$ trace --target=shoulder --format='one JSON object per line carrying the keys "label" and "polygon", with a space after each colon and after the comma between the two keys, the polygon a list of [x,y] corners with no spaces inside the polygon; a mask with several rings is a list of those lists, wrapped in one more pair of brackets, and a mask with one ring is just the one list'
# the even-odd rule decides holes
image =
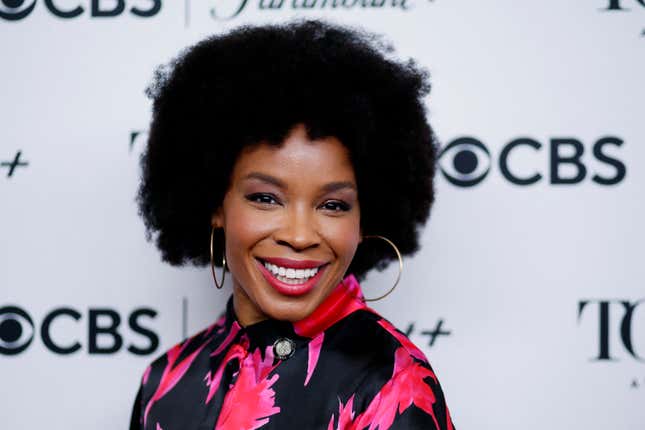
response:
{"label": "shoulder", "polygon": [[149,412],[150,406],[166,394],[166,392],[184,376],[185,371],[207,344],[206,339],[210,339],[209,334],[215,333],[222,328],[221,319],[197,333],[182,340],[153,359],[146,367],[141,377],[132,409],[130,426],[130,430],[138,430],[145,427],[145,422]]}
{"label": "shoulder", "polygon": [[159,355],[151,362],[150,366],[155,367],[162,365],[170,361],[175,361],[184,356],[189,355],[199,349],[203,348],[209,340],[221,333],[224,330],[223,321],[221,318],[219,320],[195,333],[181,340]]}
{"label": "shoulder", "polygon": [[349,331],[353,341],[364,348],[366,353],[374,358],[369,361],[369,372],[365,373],[361,383],[354,393],[347,393],[346,400],[339,405],[338,424],[345,422],[349,417],[343,417],[343,410],[355,416],[351,421],[359,428],[365,426],[378,424],[378,428],[387,429],[399,429],[420,428],[448,430],[454,429],[439,381],[426,356],[406,335],[385,318],[368,309],[356,312],[347,317],[340,329]]}
{"label": "shoulder", "polygon": [[388,363],[393,363],[395,356],[394,352],[401,348],[405,354],[427,364],[428,360],[424,353],[399,329],[388,320],[369,308],[354,312],[346,317],[337,328],[344,332],[354,341],[366,348],[369,352],[378,355],[384,355],[389,357]]}
{"label": "shoulder", "polygon": [[[397,329],[390,321],[368,308],[353,312],[328,329],[325,338],[327,348],[338,353],[336,357],[343,357],[343,363],[341,367],[348,369],[348,377],[353,379],[353,384],[348,385],[349,390],[358,395],[356,401],[360,398],[362,403],[374,397],[379,391],[396,377],[401,377],[408,371],[416,371],[419,378],[423,372],[419,372],[420,368],[427,369],[427,373],[421,380],[428,376],[436,378],[425,355],[403,332]],[[356,375],[360,375],[360,379],[356,379]]]}
{"label": "shoulder", "polygon": [[196,333],[187,337],[176,343],[171,347],[154,358],[145,369],[142,375],[140,383],[143,392],[142,399],[145,403],[146,399],[150,397],[154,388],[159,386],[162,380],[167,377],[176,367],[186,368],[203,352],[208,352],[214,343],[214,339],[223,334],[224,328],[222,317],[215,322]]}

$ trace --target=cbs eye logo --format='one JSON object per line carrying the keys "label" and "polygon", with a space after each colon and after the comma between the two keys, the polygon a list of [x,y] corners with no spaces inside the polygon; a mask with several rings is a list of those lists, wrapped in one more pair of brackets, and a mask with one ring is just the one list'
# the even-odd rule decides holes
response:
{"label": "cbs eye logo", "polygon": [[[0,18],[10,21],[17,21],[25,18],[36,8],[37,0],[26,1],[24,0],[0,0]],[[126,0],[92,0],[89,8],[89,14],[92,18],[99,17],[115,17],[120,15],[126,10]],[[57,5],[59,2],[54,3],[54,0],[44,0],[43,2],[45,7],[50,13],[59,18],[75,18],[85,13],[86,8],[79,4],[63,8]],[[160,0],[140,0],[139,3],[147,4],[149,8],[141,8],[134,6],[129,9],[130,13],[136,16],[144,18],[156,15],[160,10],[162,5]],[[82,3],[82,0],[77,0],[77,3]]]}
{"label": "cbs eye logo", "polygon": [[0,309],[0,354],[9,355],[15,355],[25,350],[30,345],[33,340],[35,331],[33,321],[27,313],[18,307],[12,306],[7,306]]}
{"label": "cbs eye logo", "polygon": [[0,17],[6,20],[13,21],[23,19],[33,11],[36,5],[36,0],[34,0],[29,3],[23,0],[0,0]]}
{"label": "cbs eye logo", "polygon": [[[590,179],[600,185],[614,185],[622,181],[626,175],[626,165],[607,150],[616,152],[615,147],[621,147],[625,141],[617,137],[609,136],[598,139],[591,147],[591,155],[586,155],[586,146],[577,138],[552,138],[547,146],[534,139],[526,137],[517,138],[503,146],[498,156],[494,157],[486,146],[479,140],[473,137],[459,137],[440,150],[438,161],[439,169],[446,180],[453,185],[460,187],[472,187],[482,182],[491,172],[495,159],[503,178],[514,185],[527,186],[545,180],[552,185],[572,185],[582,183],[588,175],[590,169],[594,169]],[[525,171],[514,164],[518,161],[527,161],[526,157],[535,157],[541,151],[547,151],[548,165],[541,171]],[[601,165],[600,173],[594,170]]]}
{"label": "cbs eye logo", "polygon": [[468,187],[476,185],[482,181],[489,174],[491,166],[491,156],[489,151],[481,142],[476,139],[468,137],[462,137],[454,140],[443,149],[439,157],[440,163],[440,169],[444,176],[451,184],[462,187]]}

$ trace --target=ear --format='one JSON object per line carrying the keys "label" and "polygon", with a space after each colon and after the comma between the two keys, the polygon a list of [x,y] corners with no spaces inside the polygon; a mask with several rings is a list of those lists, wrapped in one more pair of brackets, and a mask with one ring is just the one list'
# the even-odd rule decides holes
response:
{"label": "ear", "polygon": [[223,212],[221,206],[212,214],[211,221],[212,228],[213,227],[218,228],[222,228],[224,224],[223,216]]}

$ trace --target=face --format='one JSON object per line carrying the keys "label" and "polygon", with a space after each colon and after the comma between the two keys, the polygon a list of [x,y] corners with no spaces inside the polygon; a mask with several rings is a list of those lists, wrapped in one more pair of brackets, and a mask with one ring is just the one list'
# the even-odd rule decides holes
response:
{"label": "face", "polygon": [[295,127],[280,146],[259,144],[243,151],[236,162],[232,173],[230,187],[219,210],[213,215],[212,225],[224,228],[226,260],[233,279],[233,297],[236,314],[242,324],[247,325],[269,318],[295,322],[305,318],[321,303],[342,279],[355,253],[361,237],[360,226],[360,212],[355,174],[347,150],[337,138],[328,137],[312,141],[308,139],[303,124]]}

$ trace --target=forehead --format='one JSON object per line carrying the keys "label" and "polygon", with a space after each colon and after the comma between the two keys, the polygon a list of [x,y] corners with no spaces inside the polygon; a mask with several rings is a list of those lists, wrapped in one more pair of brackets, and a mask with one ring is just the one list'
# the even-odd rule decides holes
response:
{"label": "forehead", "polygon": [[233,180],[240,180],[251,173],[257,172],[273,176],[283,181],[301,185],[343,180],[355,182],[355,174],[348,149],[335,137],[331,136],[313,140],[309,139],[303,126],[298,126],[289,134],[281,144],[277,145],[262,143],[244,149],[236,162],[233,172]]}

